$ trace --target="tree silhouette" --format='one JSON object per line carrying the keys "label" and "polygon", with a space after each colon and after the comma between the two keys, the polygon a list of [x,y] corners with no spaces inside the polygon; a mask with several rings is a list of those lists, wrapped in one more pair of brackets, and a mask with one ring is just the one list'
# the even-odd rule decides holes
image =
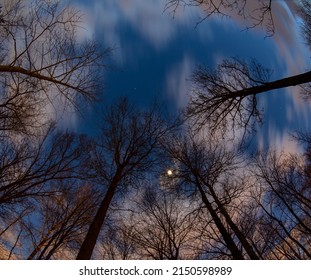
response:
{"label": "tree silhouette", "polygon": [[36,224],[40,226],[29,225],[26,234],[30,235],[32,240],[34,240],[33,249],[26,259],[50,259],[56,256],[60,251],[62,258],[67,253],[73,259],[76,251],[80,247],[82,240],[91,221],[97,205],[96,201],[99,195],[94,188],[84,185],[84,186],[76,180],[61,180],[54,188],[55,195],[45,196],[38,199],[39,205],[36,212],[40,213]]}
{"label": "tree silhouette", "polygon": [[[110,218],[108,222],[106,222],[104,226],[105,228],[102,233],[98,242],[99,242],[101,248],[99,254],[105,260],[131,260],[139,258],[141,254],[137,250],[136,245],[132,237],[134,228],[136,226],[132,222],[131,216],[127,215],[124,215],[124,211],[119,217],[117,213],[117,217]],[[117,210],[113,212],[118,212]]]}
{"label": "tree silhouette", "polygon": [[195,247],[198,234],[196,227],[198,223],[194,209],[187,205],[187,201],[183,200],[174,193],[162,190],[152,185],[145,189],[135,208],[136,215],[134,215],[133,220],[134,225],[132,231],[132,237],[139,257],[145,259],[164,259],[168,260],[187,259],[195,256],[194,247]]}
{"label": "tree silhouette", "polygon": [[[102,88],[102,77],[104,66],[104,59],[111,49],[102,49],[98,42],[80,37],[82,14],[77,10],[64,5],[57,1],[45,1],[5,0],[1,2],[0,17],[0,156],[0,199],[1,233],[2,237],[14,229],[19,231],[11,251],[11,257],[20,242],[24,242],[26,233],[32,234],[25,220],[32,219],[41,202],[54,200],[60,212],[66,210],[61,203],[57,203],[56,194],[66,197],[66,188],[62,189],[59,187],[67,185],[70,180],[77,180],[77,186],[94,174],[89,173],[89,154],[92,144],[87,137],[67,132],[56,132],[53,122],[54,117],[49,112],[53,106],[59,114],[72,108],[79,109],[80,101],[89,102],[96,100]],[[51,235],[41,236],[41,244],[37,239],[34,243],[36,254],[30,254],[31,258],[50,258],[62,245],[53,239],[54,249],[47,243],[52,240]],[[65,231],[56,236],[68,242]]]}
{"label": "tree silhouette", "polygon": [[[194,72],[191,78],[193,86],[189,104],[186,109],[186,116],[192,119],[196,125],[200,128],[208,126],[213,134],[217,130],[224,132],[228,127],[231,131],[241,127],[245,136],[245,133],[254,129],[256,124],[261,123],[262,119],[262,108],[258,108],[258,95],[262,93],[295,86],[300,86],[302,95],[309,96],[310,91],[309,84],[311,81],[311,71],[288,77],[277,80],[271,80],[271,71],[265,68],[256,61],[252,60],[248,62],[237,58],[224,59],[218,66],[216,70],[208,67],[200,66]],[[241,15],[241,19],[247,20],[248,18],[257,19],[253,26],[268,23],[271,36],[274,32],[272,15],[273,9],[273,1],[233,0],[235,1],[219,0],[205,0],[201,1],[193,0],[170,0],[166,2],[168,8],[175,10],[181,5],[192,5],[199,6],[206,12],[207,16],[214,14],[220,14],[224,15],[229,14],[233,11]],[[300,13],[303,23],[301,24],[303,37],[305,38],[307,44],[310,44],[310,37],[311,23],[310,19],[311,11],[310,2],[302,0],[297,13]],[[247,6],[253,4],[258,7],[252,9],[246,14]],[[266,17],[271,19],[266,21]]]}
{"label": "tree silhouette", "polygon": [[122,99],[109,107],[104,114],[102,126],[102,132],[98,139],[98,143],[99,151],[95,159],[94,166],[96,166],[100,182],[107,191],[103,198],[88,232],[77,256],[77,259],[90,259],[111,202],[117,192],[120,188],[133,185],[136,179],[142,176],[145,171],[149,171],[156,160],[154,152],[157,148],[159,140],[164,136],[168,128],[155,110],[148,112],[141,112],[134,107],[126,99]]}
{"label": "tree silhouette", "polygon": [[[45,105],[49,103],[58,107],[68,104],[76,106],[82,100],[89,101],[95,99],[98,95],[102,80],[103,59],[110,49],[101,50],[95,42],[90,40],[83,40],[78,38],[79,26],[81,22],[81,13],[73,8],[63,7],[56,1],[31,1],[19,0],[9,1],[5,0],[1,10],[0,37],[0,94],[1,98],[0,107],[0,131],[11,131],[27,133],[31,133],[42,125],[46,112]],[[46,116],[48,122],[51,116]]]}
{"label": "tree silhouette", "polygon": [[[88,166],[91,143],[86,137],[76,135],[72,133],[66,133],[57,132],[51,127],[43,137],[37,139],[24,137],[19,141],[7,143],[6,139],[1,139],[0,184],[0,235],[7,233],[17,228],[21,230],[20,238],[21,242],[26,242],[27,238],[25,237],[27,229],[25,220],[30,219],[31,220],[36,211],[43,212],[46,210],[39,210],[38,205],[44,201],[50,203],[54,200],[55,204],[54,207],[58,207],[60,212],[63,208],[61,203],[57,203],[57,197],[62,195],[66,198],[66,190],[68,195],[68,188],[66,188],[70,181],[76,180],[76,187],[80,189],[81,182],[88,182],[92,175]],[[35,225],[32,229],[36,229]]]}
{"label": "tree silhouette", "polygon": [[311,259],[310,244],[311,222],[310,209],[311,209],[309,172],[307,162],[308,156],[305,152],[305,156],[297,154],[278,154],[274,151],[267,154],[260,154],[256,159],[253,173],[258,183],[257,191],[254,195],[258,206],[257,213],[261,213],[262,218],[259,222],[263,228],[262,234],[263,238],[266,242],[266,258],[289,259]]}
{"label": "tree silhouette", "polygon": [[[81,15],[78,11],[52,1],[5,0],[0,9],[0,249],[0,258],[56,259],[75,258],[79,260],[91,259],[95,246],[99,247],[98,253],[106,259],[311,259],[311,205],[310,186],[311,178],[311,138],[309,134],[299,134],[298,139],[306,146],[303,154],[279,154],[268,152],[249,159],[231,144],[223,143],[221,138],[228,129],[241,129],[246,133],[262,120],[262,110],[258,106],[257,98],[259,94],[293,86],[303,86],[302,92],[308,95],[311,71],[277,80],[271,80],[271,72],[254,60],[246,61],[236,58],[224,59],[215,70],[201,66],[192,75],[193,87],[191,99],[185,111],[186,119],[178,134],[175,129],[177,125],[165,122],[157,106],[148,111],[139,110],[125,98],[107,106],[98,117],[100,128],[97,136],[91,138],[73,133],[56,131],[47,114],[46,107],[49,103],[57,107],[64,101],[78,109],[81,101],[95,101],[100,90],[103,59],[109,50],[100,50],[95,42],[81,38],[78,33]],[[167,8],[176,11],[180,5],[199,5],[209,17],[213,14],[237,16],[248,19],[247,28],[264,25],[268,35],[273,35],[273,1],[230,0],[167,0]],[[308,1],[302,0],[301,16],[304,21],[302,27],[306,41],[310,44],[311,6]],[[249,13],[249,3],[256,3],[256,9]]]}
{"label": "tree silhouette", "polygon": [[19,203],[32,197],[45,195],[50,192],[49,188],[45,188],[45,185],[52,181],[63,180],[70,178],[83,179],[84,176],[88,176],[86,172],[82,172],[84,162],[88,161],[88,153],[90,146],[84,137],[77,137],[71,133],[57,133],[53,135],[53,130],[51,127],[42,138],[35,141],[32,139],[24,139],[17,143],[6,143],[2,144],[1,157],[0,174],[1,178],[0,189],[0,207],[6,207],[9,205]]}
{"label": "tree silhouette", "polygon": [[166,0],[166,4],[165,9],[176,13],[178,9],[182,6],[195,6],[200,8],[204,13],[203,17],[199,23],[214,15],[225,17],[233,17],[244,22],[245,22],[246,29],[254,28],[260,26],[264,28],[268,37],[274,35],[275,29],[273,15],[273,0]]}
{"label": "tree silhouette", "polygon": [[231,213],[230,209],[235,210],[239,206],[234,206],[234,200],[238,198],[243,192],[242,185],[234,183],[234,178],[238,178],[231,172],[238,172],[238,156],[233,152],[227,150],[221,143],[211,136],[209,137],[193,135],[190,130],[189,135],[178,137],[174,136],[170,141],[166,141],[165,150],[171,157],[176,166],[176,170],[173,176],[169,176],[168,183],[170,178],[174,179],[173,187],[177,182],[178,189],[183,186],[183,191],[189,195],[195,195],[203,204],[221,236],[229,255],[234,259],[243,259],[247,258],[254,259],[260,258],[255,251],[247,235],[240,228],[234,218],[234,212]]}
{"label": "tree silhouette", "polygon": [[226,59],[219,65],[215,71],[204,67],[200,67],[193,73],[192,80],[194,84],[193,94],[186,110],[186,116],[192,119],[196,125],[200,128],[207,126],[212,132],[218,129],[224,129],[228,127],[231,129],[241,128],[245,131],[253,129],[255,124],[262,121],[261,110],[258,106],[258,102],[257,98],[258,94],[278,89],[305,84],[311,82],[311,71],[274,81],[270,81],[270,71],[262,66],[254,60],[248,63],[246,61],[236,58]]}

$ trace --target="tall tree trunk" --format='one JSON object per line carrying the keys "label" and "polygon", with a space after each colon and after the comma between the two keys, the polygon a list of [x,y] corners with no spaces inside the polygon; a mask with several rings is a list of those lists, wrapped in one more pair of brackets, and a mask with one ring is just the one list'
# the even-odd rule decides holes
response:
{"label": "tall tree trunk", "polygon": [[209,191],[210,191],[212,196],[218,207],[221,214],[225,217],[226,221],[237,237],[240,241],[243,247],[251,259],[256,260],[260,259],[259,258],[258,256],[253,249],[253,248],[247,240],[245,236],[233,221],[227,211],[219,200],[214,190],[211,186],[208,186]]}
{"label": "tall tree trunk", "polygon": [[98,237],[103,224],[105,220],[106,214],[107,212],[116,190],[119,182],[121,178],[121,172],[117,172],[108,188],[107,192],[91,224],[83,242],[76,258],[78,260],[90,260],[96,243]]}
{"label": "tall tree trunk", "polygon": [[270,82],[263,83],[262,85],[252,87],[232,92],[233,93],[226,94],[227,99],[228,98],[245,97],[250,95],[254,95],[265,92],[277,89],[284,88],[292,86],[295,86],[311,82],[311,71],[309,71],[304,73],[293,76],[288,77]]}
{"label": "tall tree trunk", "polygon": [[223,224],[215,211],[212,207],[211,203],[209,202],[203,189],[200,183],[196,182],[197,186],[201,195],[203,203],[204,203],[212,217],[217,227],[227,246],[232,255],[233,259],[237,260],[241,260],[245,259],[242,253],[238,248],[229,232],[228,232]]}

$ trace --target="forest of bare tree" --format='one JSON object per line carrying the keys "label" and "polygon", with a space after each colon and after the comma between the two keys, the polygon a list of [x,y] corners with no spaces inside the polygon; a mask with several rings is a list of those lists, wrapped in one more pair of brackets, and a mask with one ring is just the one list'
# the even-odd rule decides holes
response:
{"label": "forest of bare tree", "polygon": [[[311,71],[271,81],[270,74],[274,69],[263,68],[260,61],[226,57],[214,70],[205,65],[199,65],[190,78],[192,86],[189,103],[176,118],[169,114],[156,101],[147,109],[141,109],[129,97],[117,98],[111,103],[101,104],[96,116],[98,125],[94,136],[60,129],[54,112],[83,114],[83,105],[100,104],[108,58],[113,51],[110,45],[105,47],[95,40],[80,38],[79,33],[84,20],[80,11],[55,1],[3,0],[0,7],[0,259],[56,260],[75,259],[81,260],[96,259],[124,260],[137,259],[165,260],[190,259],[240,260],[311,259],[311,134],[307,131],[299,131],[291,137],[301,146],[301,151],[292,152],[269,149],[249,153],[247,142],[264,120],[263,110],[258,105],[258,95],[269,94],[283,88],[300,87],[302,98],[308,100],[310,92]],[[180,6],[202,5],[206,15],[205,20],[214,14],[226,16],[228,10],[244,18],[246,29],[260,26],[266,30],[266,36],[274,36],[273,1],[260,1],[254,15],[246,14],[246,8],[250,0],[185,0],[181,1],[167,0],[164,11],[174,14]],[[303,0],[297,12],[302,18],[302,38],[311,47],[311,4]]]}

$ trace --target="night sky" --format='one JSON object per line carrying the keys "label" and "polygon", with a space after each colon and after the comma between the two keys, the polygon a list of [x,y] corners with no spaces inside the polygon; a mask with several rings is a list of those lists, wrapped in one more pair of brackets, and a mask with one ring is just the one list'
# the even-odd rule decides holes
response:
{"label": "night sky", "polygon": [[[165,104],[172,113],[176,112],[187,104],[187,100],[191,90],[190,75],[197,65],[201,64],[214,67],[224,58],[233,57],[238,57],[246,59],[255,58],[264,66],[273,70],[272,79],[276,79],[303,72],[310,67],[310,56],[307,48],[304,44],[299,25],[299,19],[292,1],[277,1],[273,2],[275,33],[272,37],[267,37],[266,30],[259,28],[244,30],[247,23],[234,15],[230,18],[211,17],[198,24],[204,13],[199,7],[187,7],[178,11],[174,16],[170,11],[165,9],[165,0],[87,0],[71,0],[70,4],[83,11],[85,23],[82,38],[93,36],[105,46],[115,48],[109,61],[110,69],[106,72],[105,87],[103,98],[103,103],[109,103],[118,96],[127,96],[140,107],[147,107],[155,97]],[[297,130],[305,130],[310,128],[310,103],[302,100],[297,93],[297,87],[261,94],[260,103],[265,110],[264,124],[253,138],[253,145],[257,147],[275,147],[292,151],[296,149],[295,143],[289,140],[288,133]],[[91,132],[94,114],[90,108],[88,118],[81,118],[73,117],[69,124],[87,133]]]}

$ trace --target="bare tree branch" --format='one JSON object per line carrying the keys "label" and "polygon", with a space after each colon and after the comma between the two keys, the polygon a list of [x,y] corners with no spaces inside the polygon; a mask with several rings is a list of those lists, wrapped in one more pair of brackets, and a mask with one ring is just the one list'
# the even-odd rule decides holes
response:
{"label": "bare tree branch", "polygon": [[271,36],[274,34],[275,30],[273,14],[272,0],[166,0],[165,10],[172,11],[173,14],[175,14],[181,6],[194,6],[198,7],[203,11],[204,15],[198,24],[210,17],[214,15],[220,16],[231,17],[245,22],[246,29],[254,28],[259,26],[264,28],[267,36]]}
{"label": "bare tree branch", "polygon": [[[79,11],[69,7],[62,7],[58,1],[31,1],[19,0],[9,1],[5,0],[1,13],[2,21],[0,25],[0,70],[2,74],[0,80],[0,117],[5,120],[5,126],[0,125],[0,129],[27,133],[27,128],[33,126],[29,123],[38,123],[47,104],[51,102],[54,107],[57,97],[64,104],[76,106],[81,100],[88,101],[95,100],[102,90],[104,59],[110,51],[109,47],[103,50],[97,42],[90,40],[80,39],[78,33],[81,28],[81,15]],[[29,112],[39,112],[37,114]]]}
{"label": "bare tree branch", "polygon": [[193,93],[186,111],[186,115],[191,118],[199,128],[205,126],[209,127],[212,131],[229,128],[233,130],[237,128],[241,128],[245,131],[253,130],[257,122],[262,122],[262,110],[258,108],[257,96],[258,94],[274,90],[303,84],[311,82],[311,73],[310,71],[294,76],[288,77],[278,80],[270,81],[270,71],[264,68],[254,60],[248,63],[242,60],[235,58],[225,60],[218,66],[216,72],[202,67],[195,71],[192,78],[194,85]]}

